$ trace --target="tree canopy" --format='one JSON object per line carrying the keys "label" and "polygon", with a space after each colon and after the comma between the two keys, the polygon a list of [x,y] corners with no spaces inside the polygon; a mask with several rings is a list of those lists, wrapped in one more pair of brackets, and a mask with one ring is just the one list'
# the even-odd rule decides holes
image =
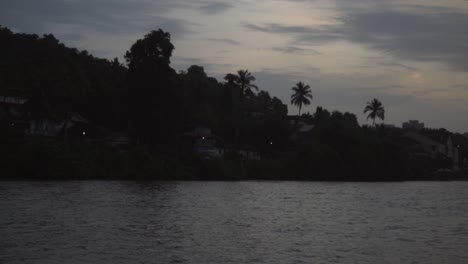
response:
{"label": "tree canopy", "polygon": [[369,113],[367,116],[367,119],[370,119],[369,118],[373,120],[373,126],[375,126],[375,119],[378,118],[382,120],[384,120],[385,116],[385,110],[381,102],[375,98],[371,101],[369,103],[368,101],[364,110],[364,114]]}
{"label": "tree canopy", "polygon": [[298,82],[292,89],[294,93],[291,96],[291,103],[299,107],[299,116],[303,105],[308,105],[310,104],[313,97],[312,92],[309,85],[307,85],[302,82]]}

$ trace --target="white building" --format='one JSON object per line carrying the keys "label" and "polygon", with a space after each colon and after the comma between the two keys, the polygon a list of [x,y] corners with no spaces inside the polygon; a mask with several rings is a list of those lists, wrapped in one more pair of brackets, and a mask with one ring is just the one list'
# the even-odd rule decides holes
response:
{"label": "white building", "polygon": [[417,120],[409,120],[408,122],[404,122],[402,125],[402,128],[405,129],[420,130],[424,129],[424,123],[420,122]]}

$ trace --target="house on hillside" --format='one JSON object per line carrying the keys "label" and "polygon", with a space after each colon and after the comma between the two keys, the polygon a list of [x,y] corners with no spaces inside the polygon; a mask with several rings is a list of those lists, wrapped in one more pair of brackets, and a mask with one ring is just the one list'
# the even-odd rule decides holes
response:
{"label": "house on hillside", "polygon": [[8,117],[11,118],[17,118],[21,117],[21,109],[23,105],[27,102],[27,100],[23,98],[10,96],[0,96],[0,118]]}
{"label": "house on hillside", "polygon": [[20,97],[10,96],[0,96],[0,126],[7,130],[16,134],[24,134],[28,127],[28,122],[23,118],[24,114],[23,115],[24,109],[24,105],[28,100]]}
{"label": "house on hillside", "polygon": [[45,113],[31,111],[27,105],[29,103],[27,99],[13,96],[0,96],[0,125],[3,127],[8,127],[8,131],[13,131],[15,134],[40,136],[55,137],[62,133],[64,137],[71,135],[78,135],[85,136],[87,132],[88,121],[76,112],[67,114],[65,118],[54,118]]}
{"label": "house on hillside", "polygon": [[130,140],[128,136],[124,133],[112,132],[114,133],[111,133],[104,138],[104,142],[109,145],[114,147],[118,147],[121,148],[126,147],[130,145]]}
{"label": "house on hillside", "polygon": [[426,155],[433,159],[440,158],[444,158],[450,160],[452,165],[452,169],[457,170],[459,169],[459,154],[458,147],[454,146],[452,139],[450,136],[443,142],[439,142],[418,133],[411,131],[413,132],[407,132],[404,137],[412,140],[417,143],[420,149],[420,153],[414,153],[420,155]]}
{"label": "house on hillside", "polygon": [[55,137],[62,133],[64,137],[71,136],[78,136],[76,135],[87,136],[87,131],[88,121],[78,113],[68,113],[66,119],[56,119],[45,116],[37,116],[30,118],[29,123],[29,127],[26,134],[31,135],[51,137]]}
{"label": "house on hillside", "polygon": [[312,120],[309,116],[301,116],[293,115],[287,117],[291,126],[293,127],[293,129],[290,135],[290,140],[294,142],[298,142],[302,141],[306,139],[306,135],[310,132],[315,128],[315,125]]}
{"label": "house on hillside", "polygon": [[411,130],[420,130],[424,129],[424,123],[420,122],[417,120],[409,120],[408,122],[404,122],[402,125],[403,130],[404,129]]}
{"label": "house on hillside", "polygon": [[203,159],[214,159],[221,158],[224,153],[224,144],[222,139],[212,133],[211,129],[203,126],[198,126],[188,132],[178,135],[178,145],[177,150],[180,155],[184,155],[192,153]]}

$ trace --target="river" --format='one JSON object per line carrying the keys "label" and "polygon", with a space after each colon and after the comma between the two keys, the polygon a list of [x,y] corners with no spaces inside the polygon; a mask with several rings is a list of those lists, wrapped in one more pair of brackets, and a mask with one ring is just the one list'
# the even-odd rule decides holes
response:
{"label": "river", "polygon": [[211,263],[422,263],[468,263],[468,182],[330,183],[306,182],[131,182],[76,181],[70,182],[0,182],[0,263]]}

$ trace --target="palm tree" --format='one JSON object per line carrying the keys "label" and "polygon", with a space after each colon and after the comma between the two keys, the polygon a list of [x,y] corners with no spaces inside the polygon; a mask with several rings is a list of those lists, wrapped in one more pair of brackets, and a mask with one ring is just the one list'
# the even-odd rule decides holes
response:
{"label": "palm tree", "polygon": [[310,86],[303,83],[304,82],[299,82],[291,89],[295,92],[294,93],[291,97],[291,103],[299,107],[299,117],[300,115],[301,109],[303,105],[308,105],[311,103],[312,97],[313,99],[312,92]]}
{"label": "palm tree", "polygon": [[384,108],[381,102],[375,98],[372,101],[368,102],[364,110],[364,114],[367,114],[365,113],[369,112],[367,119],[371,118],[373,121],[372,125],[375,126],[375,119],[378,118],[382,120],[384,120],[385,109]]}
{"label": "palm tree", "polygon": [[257,86],[251,83],[252,82],[256,80],[256,78],[247,70],[239,70],[237,73],[237,78],[236,82],[239,86],[241,90],[245,95],[249,95],[253,94],[252,89],[252,87],[255,91],[259,90]]}

